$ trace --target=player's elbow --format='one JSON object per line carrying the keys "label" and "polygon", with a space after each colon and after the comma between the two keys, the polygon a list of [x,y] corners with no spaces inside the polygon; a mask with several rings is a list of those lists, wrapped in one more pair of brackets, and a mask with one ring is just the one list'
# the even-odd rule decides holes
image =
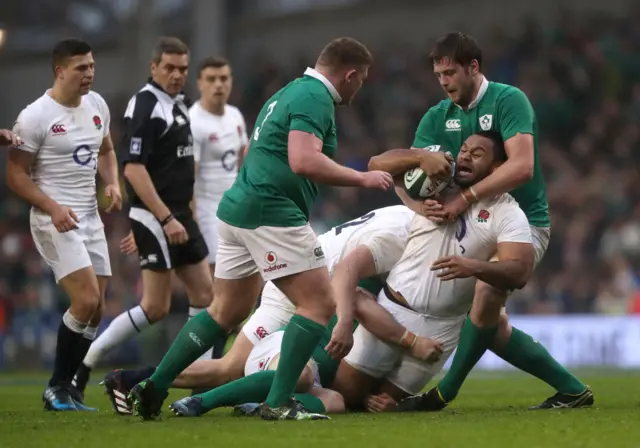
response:
{"label": "player's elbow", "polygon": [[5,181],[8,188],[15,193],[19,193],[21,189],[22,181],[28,174],[10,165],[8,165],[6,170]]}
{"label": "player's elbow", "polygon": [[533,178],[534,174],[534,163],[533,159],[529,160],[528,158],[522,158],[520,159],[513,160],[514,166],[515,169],[513,171],[515,179],[519,186],[529,181]]}
{"label": "player's elbow", "polygon": [[126,163],[124,167],[124,171],[123,172],[125,179],[131,183],[132,183],[132,179],[136,179],[139,175],[139,173],[138,169],[140,165],[138,164],[130,163]]}
{"label": "player's elbow", "polygon": [[518,267],[511,279],[512,281],[511,288],[512,290],[524,288],[528,282],[531,276],[533,268],[530,263],[521,262]]}
{"label": "player's elbow", "polygon": [[309,154],[305,154],[300,151],[292,151],[290,150],[288,159],[291,170],[296,174],[305,176],[311,174],[313,169],[313,157]]}
{"label": "player's elbow", "polygon": [[384,156],[383,154],[372,157],[369,161],[368,164],[368,171],[378,171],[382,170],[382,165],[381,160]]}

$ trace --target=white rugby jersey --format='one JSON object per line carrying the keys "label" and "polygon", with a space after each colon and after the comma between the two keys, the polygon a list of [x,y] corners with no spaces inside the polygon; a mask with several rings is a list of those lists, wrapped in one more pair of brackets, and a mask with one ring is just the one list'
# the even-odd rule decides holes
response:
{"label": "white rugby jersey", "polygon": [[23,139],[24,144],[16,148],[35,154],[35,161],[31,170],[31,176],[36,185],[47,195],[60,204],[71,208],[79,216],[97,213],[96,176],[98,155],[103,139],[109,134],[110,116],[107,104],[98,93],[92,91],[81,97],[81,104],[74,108],[65,107],[50,97],[48,89],[40,98],[26,107],[17,118],[13,131]]}
{"label": "white rugby jersey", "polygon": [[[378,275],[386,275],[400,259],[405,249],[414,216],[414,212],[402,205],[381,208],[368,213],[358,218],[335,227],[318,237],[324,252],[329,272],[331,276],[337,263],[357,247],[362,245],[368,247],[372,254]],[[289,301],[285,299],[285,303],[273,304],[295,313],[295,306]]]}
{"label": "white rugby jersey", "polygon": [[194,154],[195,160],[198,165],[197,169],[194,193],[197,205],[201,200],[210,203],[218,203],[226,190],[230,188],[237,176],[237,164],[238,152],[244,149],[248,143],[245,121],[240,111],[234,106],[226,105],[222,116],[215,115],[204,109],[198,100],[189,110],[192,134],[194,139]]}
{"label": "white rugby jersey", "polygon": [[442,281],[437,277],[438,271],[431,271],[432,263],[443,257],[457,255],[487,261],[496,253],[498,243],[507,242],[532,243],[531,233],[527,218],[514,199],[507,193],[495,198],[481,201],[473,205],[454,223],[446,225],[438,225],[419,215],[414,217],[405,252],[389,274],[387,280],[388,286],[402,295],[412,309],[420,313],[438,317],[452,317],[465,314],[470,308],[473,300],[476,278],[456,279],[448,281]]}

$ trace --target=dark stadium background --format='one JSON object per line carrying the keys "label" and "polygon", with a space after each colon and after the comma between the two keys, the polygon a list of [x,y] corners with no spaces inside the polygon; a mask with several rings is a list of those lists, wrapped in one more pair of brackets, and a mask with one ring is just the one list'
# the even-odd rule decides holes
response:
{"label": "dark stadium background", "polygon": [[[516,292],[508,303],[510,313],[544,342],[559,359],[572,365],[640,367],[638,348],[640,298],[640,4],[631,0],[538,0],[534,2],[492,1],[384,0],[130,0],[3,0],[0,15],[0,127],[10,127],[22,107],[39,97],[52,81],[47,51],[58,38],[77,35],[92,43],[97,66],[95,88],[111,105],[113,141],[118,141],[125,102],[146,78],[150,49],[157,35],[176,35],[192,46],[192,62],[212,53],[228,56],[234,67],[235,89],[230,102],[242,109],[250,129],[263,102],[281,86],[300,74],[327,40],[342,35],[354,36],[370,46],[376,60],[368,81],[352,107],[339,111],[340,161],[363,171],[370,157],[386,149],[408,146],[421,115],[443,97],[426,58],[435,36],[453,28],[474,34],[485,52],[485,73],[490,80],[516,84],[529,96],[537,112],[540,130],[540,155],[547,184],[553,227],[551,244],[542,264],[525,290]],[[52,361],[56,329],[68,302],[34,248],[29,231],[27,206],[11,196],[3,182],[0,186],[0,368],[40,369]],[[129,230],[125,214],[103,216],[111,250],[113,278],[109,286],[105,327],[109,320],[138,301],[141,289],[137,258],[119,255],[118,242]],[[378,207],[398,202],[393,195],[349,189],[326,188],[313,214],[312,224],[319,232]],[[156,362],[186,318],[184,290],[176,285],[171,318],[107,357],[108,366]],[[193,70],[188,93],[195,96]]]}

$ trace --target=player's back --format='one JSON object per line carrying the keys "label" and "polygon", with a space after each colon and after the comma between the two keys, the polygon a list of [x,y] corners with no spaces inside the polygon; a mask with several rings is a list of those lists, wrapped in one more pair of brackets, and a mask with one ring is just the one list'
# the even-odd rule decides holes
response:
{"label": "player's back", "polygon": [[[522,242],[530,242],[530,233],[526,217],[514,199],[508,193],[491,199],[481,201],[473,205],[453,223],[438,225],[420,215],[414,216],[405,251],[400,260],[390,272],[387,281],[388,286],[403,296],[411,308],[418,312],[438,317],[454,317],[467,313],[473,299],[476,279],[472,277],[442,282],[437,276],[438,272],[431,271],[432,264],[440,258],[457,255],[486,261],[495,254],[499,240],[510,233],[523,234]],[[510,225],[517,230],[511,232]]]}
{"label": "player's back", "polygon": [[[403,205],[397,205],[377,209],[353,220],[335,227],[318,237],[325,253],[328,269],[331,274],[336,264],[355,248],[364,244],[369,245],[373,243],[380,248],[379,252],[384,253],[386,258],[393,259],[383,264],[393,265],[400,257],[405,248],[411,225],[415,213]],[[374,260],[382,264],[384,260]]]}
{"label": "player's back", "polygon": [[200,102],[196,102],[189,110],[190,124],[194,140],[194,155],[197,166],[197,170],[194,191],[196,202],[201,201],[219,202],[224,192],[231,187],[237,176],[237,157],[239,152],[243,150],[247,143],[246,129],[243,117],[240,111],[232,105],[225,105],[224,113],[220,116],[212,114],[203,108]]}
{"label": "player's back", "polygon": [[246,228],[255,228],[261,225],[283,227],[305,225],[308,221],[311,207],[318,193],[317,185],[305,177],[295,174],[289,165],[288,156],[288,135],[291,130],[300,130],[314,134],[323,140],[323,153],[332,158],[337,148],[335,124],[335,106],[328,88],[317,78],[306,75],[293,81],[274,94],[265,104],[257,118],[255,127],[249,142],[249,150],[235,183],[225,194],[218,212],[218,217],[231,225]]}
{"label": "player's back", "polygon": [[527,215],[531,224],[540,227],[546,227],[550,225],[545,185],[538,152],[538,125],[534,110],[525,94],[518,88],[510,85],[487,81],[475,100],[465,111],[448,99],[443,100],[427,112],[419,126],[413,146],[420,147],[431,145],[441,145],[456,158],[464,141],[470,136],[480,131],[498,131],[504,142],[519,133],[534,135],[534,165],[533,178],[523,185],[510,192]]}
{"label": "player's back", "polygon": [[26,143],[18,148],[35,154],[35,161],[31,173],[32,178],[36,185],[47,195],[63,205],[71,207],[78,216],[95,213],[97,209],[95,180],[98,156],[103,139],[109,133],[108,129],[110,120],[109,110],[103,98],[91,90],[88,94],[82,96],[80,105],[74,108],[66,107],[58,103],[46,93],[25,108],[18,117],[15,129]]}

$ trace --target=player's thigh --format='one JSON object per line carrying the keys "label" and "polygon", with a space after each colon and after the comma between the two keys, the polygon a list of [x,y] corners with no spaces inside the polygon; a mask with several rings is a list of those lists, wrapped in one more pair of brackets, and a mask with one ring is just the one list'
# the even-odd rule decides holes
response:
{"label": "player's thigh", "polygon": [[326,267],[320,267],[273,280],[273,282],[286,296],[296,306],[296,313],[311,318],[318,318],[322,316],[327,322],[335,312],[335,300],[330,278],[329,273]]}
{"label": "player's thigh", "polygon": [[76,271],[92,266],[90,257],[83,240],[83,235],[81,230],[77,229],[62,233],[58,232],[52,222],[50,217],[37,212],[32,211],[30,218],[30,227],[35,246],[39,253],[47,264],[52,269],[57,284],[63,278]]}
{"label": "player's thigh", "polygon": [[218,247],[218,238],[216,216],[216,209],[208,210],[198,207],[197,214],[197,222],[209,252],[207,259],[208,264],[215,264]]}
{"label": "player's thigh", "polygon": [[191,305],[200,308],[208,307],[211,303],[213,298],[213,283],[207,260],[205,258],[197,263],[178,266],[174,269],[176,275],[184,285]]}
{"label": "player's thigh", "polygon": [[257,272],[247,277],[236,279],[223,279],[216,277],[213,285],[214,299],[208,309],[209,313],[218,324],[227,331],[230,331],[243,322],[246,318],[250,316],[255,306],[255,303],[262,287],[262,279]]}
{"label": "player's thigh", "polygon": [[285,305],[280,305],[279,302],[287,300],[283,293],[276,288],[272,282],[268,282],[263,290],[261,304],[255,311],[243,326],[241,333],[254,345],[264,338],[280,329],[288,323],[295,312],[295,308],[291,309]]}
{"label": "player's thigh", "polygon": [[214,279],[233,280],[239,280],[250,277],[259,272],[256,263],[242,238],[239,234],[241,229],[232,226],[217,218],[218,246],[214,275]]}
{"label": "player's thigh", "polygon": [[172,271],[168,270],[157,271],[149,269],[143,269],[142,272],[143,293],[140,305],[148,320],[152,323],[156,322],[164,318],[168,314],[171,305],[172,283]]}

